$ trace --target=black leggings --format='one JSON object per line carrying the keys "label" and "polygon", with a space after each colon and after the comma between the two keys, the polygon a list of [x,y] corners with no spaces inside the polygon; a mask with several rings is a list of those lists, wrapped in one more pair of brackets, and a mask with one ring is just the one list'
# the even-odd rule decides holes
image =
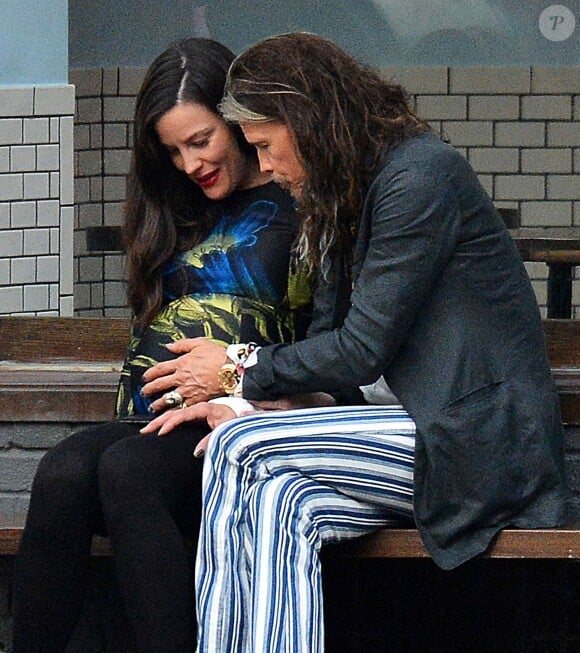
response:
{"label": "black leggings", "polygon": [[202,460],[193,458],[194,445],[208,432],[206,426],[184,425],[165,437],[139,435],[137,424],[112,422],[77,432],[47,453],[41,461],[34,481],[27,521],[15,567],[14,586],[14,653],[63,652],[79,619],[93,534],[106,534],[110,537],[121,594],[128,620],[133,630],[138,649],[144,653],[181,653],[195,650],[194,589],[190,563],[181,535],[196,536],[200,518]]}

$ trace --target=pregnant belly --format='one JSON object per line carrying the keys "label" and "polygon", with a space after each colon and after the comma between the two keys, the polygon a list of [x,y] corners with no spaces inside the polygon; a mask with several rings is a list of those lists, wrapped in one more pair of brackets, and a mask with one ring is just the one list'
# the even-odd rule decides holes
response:
{"label": "pregnant belly", "polygon": [[185,338],[205,337],[225,345],[235,342],[255,342],[262,344],[294,341],[294,331],[291,315],[271,305],[251,299],[229,295],[205,295],[179,298],[164,307],[153,321],[141,334],[134,336],[121,376],[117,401],[117,416],[122,417],[134,414],[148,414],[148,406],[157,397],[141,398],[142,376],[145,370],[159,362],[170,360],[175,357],[164,345]]}

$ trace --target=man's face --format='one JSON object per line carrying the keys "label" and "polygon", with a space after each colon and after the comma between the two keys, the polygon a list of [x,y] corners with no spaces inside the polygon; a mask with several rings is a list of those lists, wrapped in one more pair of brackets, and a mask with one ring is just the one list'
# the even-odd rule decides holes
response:
{"label": "man's face", "polygon": [[240,126],[247,141],[256,147],[261,171],[272,173],[273,180],[288,191],[297,200],[300,196],[303,184],[306,178],[306,172],[300,160],[293,134],[285,124],[277,122],[242,122]]}

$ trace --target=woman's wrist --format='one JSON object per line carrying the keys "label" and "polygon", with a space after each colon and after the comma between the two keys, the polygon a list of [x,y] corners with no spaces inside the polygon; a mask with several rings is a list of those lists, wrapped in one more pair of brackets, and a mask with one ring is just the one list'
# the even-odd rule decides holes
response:
{"label": "woman's wrist", "polygon": [[250,402],[240,397],[229,396],[225,397],[219,397],[209,400],[209,403],[225,405],[229,407],[238,417],[245,414],[256,412],[255,407]]}

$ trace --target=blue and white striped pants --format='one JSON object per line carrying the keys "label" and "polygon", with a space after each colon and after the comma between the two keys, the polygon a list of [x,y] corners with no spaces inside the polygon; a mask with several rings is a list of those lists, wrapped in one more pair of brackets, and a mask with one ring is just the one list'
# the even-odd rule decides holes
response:
{"label": "blue and white striped pants", "polygon": [[415,425],[403,408],[395,406],[361,406],[308,409],[261,413],[227,422],[214,431],[205,455],[203,489],[203,512],[197,560],[196,579],[199,626],[198,653],[322,653],[324,640],[319,552],[322,544],[352,538],[374,530],[401,515],[412,516]]}

